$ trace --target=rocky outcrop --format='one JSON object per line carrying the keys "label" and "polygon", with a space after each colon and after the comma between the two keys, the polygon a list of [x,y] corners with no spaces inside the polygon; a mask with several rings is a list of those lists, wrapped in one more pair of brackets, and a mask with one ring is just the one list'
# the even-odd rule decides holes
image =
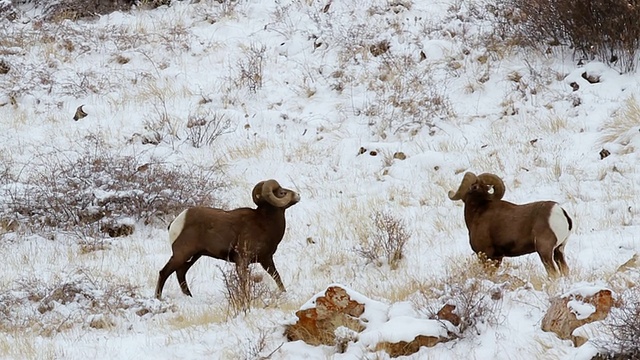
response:
{"label": "rocky outcrop", "polygon": [[289,341],[302,340],[311,345],[336,345],[336,337],[335,333],[337,328],[344,327],[356,332],[361,332],[365,327],[358,318],[364,313],[364,304],[358,302],[351,299],[344,288],[336,286],[331,286],[326,290],[324,295],[315,299],[315,307],[300,310],[296,312],[298,320],[295,324],[287,326],[285,333]]}
{"label": "rocky outcrop", "polygon": [[573,334],[574,330],[585,324],[605,319],[609,313],[611,308],[616,305],[611,291],[607,289],[600,289],[595,291],[581,291],[571,292],[555,298],[551,300],[551,305],[547,312],[542,320],[541,328],[545,331],[553,332],[558,335],[561,339],[567,339],[572,340],[575,346],[580,346],[585,343],[588,339]]}
{"label": "rocky outcrop", "polygon": [[445,305],[437,314],[435,319],[420,318],[408,305],[402,306],[387,305],[367,298],[362,295],[338,285],[327,287],[324,294],[317,295],[296,312],[297,322],[286,326],[285,334],[289,341],[301,340],[310,345],[324,345],[335,346],[337,352],[345,352],[350,345],[355,343],[364,348],[374,351],[384,350],[392,357],[408,355],[418,352],[422,346],[431,347],[439,343],[451,340],[454,336],[455,328],[460,322],[460,317],[455,314],[455,305]]}

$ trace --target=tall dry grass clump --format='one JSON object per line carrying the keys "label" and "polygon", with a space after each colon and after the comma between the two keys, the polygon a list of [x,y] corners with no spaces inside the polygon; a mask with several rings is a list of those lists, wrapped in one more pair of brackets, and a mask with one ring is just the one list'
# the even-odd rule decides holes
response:
{"label": "tall dry grass clump", "polygon": [[620,146],[619,153],[625,154],[633,152],[640,149],[637,149],[632,145],[634,137],[640,136],[640,105],[635,97],[630,97],[625,102],[623,107],[618,111],[616,115],[607,119],[602,128],[600,142],[601,145],[614,144]]}

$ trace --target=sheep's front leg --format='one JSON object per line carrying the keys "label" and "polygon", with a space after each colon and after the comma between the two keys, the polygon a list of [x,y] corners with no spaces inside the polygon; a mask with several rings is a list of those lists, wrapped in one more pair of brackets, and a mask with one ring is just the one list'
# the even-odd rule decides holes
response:
{"label": "sheep's front leg", "polygon": [[272,258],[267,258],[269,259],[262,259],[260,262],[261,266],[269,273],[276,283],[282,292],[286,292],[285,286],[282,282],[281,278],[276,268]]}

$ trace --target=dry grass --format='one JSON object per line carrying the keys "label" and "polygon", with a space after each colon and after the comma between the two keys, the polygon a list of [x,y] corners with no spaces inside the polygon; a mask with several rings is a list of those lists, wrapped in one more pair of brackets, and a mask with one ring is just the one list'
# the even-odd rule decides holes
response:
{"label": "dry grass", "polygon": [[602,135],[599,141],[601,145],[605,145],[611,143],[617,144],[623,147],[622,154],[629,153],[637,150],[628,144],[633,136],[640,137],[640,105],[635,97],[629,97],[625,102],[623,107],[612,117],[611,117],[603,124]]}
{"label": "dry grass", "polygon": [[220,324],[225,322],[227,318],[225,309],[221,306],[217,307],[213,306],[199,307],[198,308],[190,306],[183,308],[178,312],[172,314],[162,321],[170,330],[180,330],[208,326],[212,324]]}
{"label": "dry grass", "polygon": [[53,359],[59,358],[60,354],[57,343],[50,341],[44,340],[37,335],[22,331],[14,330],[15,331],[5,332],[0,337],[0,357],[4,359],[19,359],[30,360]]}
{"label": "dry grass", "polygon": [[270,148],[271,141],[268,140],[262,137],[257,137],[250,135],[246,142],[238,143],[230,145],[227,149],[226,156],[227,160],[231,162],[236,161],[242,159],[248,159],[259,156],[261,153]]}

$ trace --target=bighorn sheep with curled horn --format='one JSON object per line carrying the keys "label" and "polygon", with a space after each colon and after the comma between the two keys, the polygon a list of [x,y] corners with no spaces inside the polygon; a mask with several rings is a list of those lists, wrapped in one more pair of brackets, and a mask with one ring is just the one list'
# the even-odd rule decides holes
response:
{"label": "bighorn sheep with curled horn", "polygon": [[299,193],[281,187],[276,180],[266,180],[257,184],[252,191],[252,197],[257,209],[241,208],[228,211],[205,207],[192,207],[181,212],[169,227],[169,236],[172,243],[172,256],[164,267],[160,270],[155,295],[160,300],[166,279],[175,271],[182,293],[192,296],[186,281],[186,273],[201,256],[207,256],[235,263],[239,271],[241,266],[246,267],[250,263],[259,263],[273,278],[281,291],[286,291],[273,261],[273,256],[284,235],[286,226],[285,217],[285,210],[300,201]]}
{"label": "bighorn sheep with curled horn", "polygon": [[549,276],[554,277],[568,274],[569,270],[564,258],[564,248],[573,226],[572,220],[565,210],[557,203],[552,201],[541,201],[518,205],[501,200],[505,192],[505,185],[497,175],[486,173],[477,175],[467,171],[457,191],[449,191],[448,195],[451,200],[462,200],[464,204],[464,215],[472,249],[477,254],[483,253],[488,259],[493,260],[499,265],[504,257],[514,257],[537,252],[540,257]]}

